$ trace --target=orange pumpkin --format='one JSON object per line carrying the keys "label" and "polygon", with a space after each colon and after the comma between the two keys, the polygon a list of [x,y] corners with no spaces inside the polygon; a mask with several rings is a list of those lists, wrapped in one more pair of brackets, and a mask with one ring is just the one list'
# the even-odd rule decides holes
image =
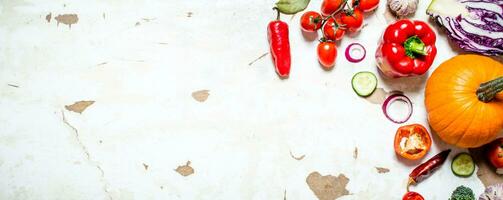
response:
{"label": "orange pumpkin", "polygon": [[478,147],[492,141],[499,133],[503,128],[503,64],[488,57],[477,55],[458,55],[442,63],[433,73],[427,82],[425,93],[425,104],[428,115],[428,119],[431,127],[438,135],[441,139],[450,144],[465,148]]}

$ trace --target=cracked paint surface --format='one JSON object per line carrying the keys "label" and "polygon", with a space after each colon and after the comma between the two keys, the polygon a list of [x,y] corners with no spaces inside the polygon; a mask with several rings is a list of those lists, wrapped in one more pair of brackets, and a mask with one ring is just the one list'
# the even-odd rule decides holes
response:
{"label": "cracked paint surface", "polygon": [[[79,1],[8,0],[0,3],[0,144],[0,199],[27,200],[76,199],[112,199],[117,200],[150,199],[314,199],[327,196],[319,189],[314,193],[306,182],[306,176],[315,171],[326,176],[343,174],[350,180],[344,188],[351,194],[341,196],[337,199],[400,199],[404,192],[406,177],[415,164],[398,160],[392,148],[392,139],[397,127],[383,116],[380,106],[382,95],[374,99],[363,99],[355,95],[349,84],[353,74],[360,71],[371,71],[377,74],[373,55],[380,33],[387,22],[384,16],[385,1],[381,1],[380,9],[366,18],[367,25],[358,36],[345,37],[337,47],[343,49],[352,42],[363,43],[370,54],[359,64],[350,63],[340,56],[334,69],[328,73],[319,67],[315,52],[317,42],[309,42],[300,31],[298,21],[301,15],[281,17],[289,24],[292,55],[292,73],[288,80],[278,79],[271,61],[266,31],[267,24],[275,18],[274,1],[261,0],[242,6],[246,2],[194,0],[188,1],[161,0],[141,1],[99,0]],[[410,122],[426,124],[427,120],[422,103],[425,77],[407,79],[407,83],[378,77],[382,94],[395,90],[403,90],[414,101],[414,113]],[[439,171],[413,189],[428,199],[447,199],[451,191],[459,185],[460,179],[452,175],[448,165],[444,165]],[[433,67],[455,54],[444,36],[439,35],[436,47],[444,50],[437,56]],[[97,101],[81,113],[67,111],[64,106],[79,100]],[[463,180],[464,185],[472,187],[477,194],[483,192],[483,185],[475,176]],[[184,177],[173,170],[191,160],[195,173]],[[428,157],[450,146],[446,145],[433,135],[434,143]],[[209,98],[201,104],[198,100],[207,98],[205,91],[195,99],[192,92],[211,89]],[[318,10],[322,1],[312,1],[307,10]],[[384,174],[376,173],[376,166],[390,168],[392,172]],[[414,18],[427,20],[427,16],[419,10]],[[77,15],[68,19],[54,18],[66,14]],[[419,9],[426,9],[428,2],[421,0]],[[230,23],[229,19],[240,19],[239,23]],[[453,155],[462,150],[454,148]]]}
{"label": "cracked paint surface", "polygon": [[112,200],[113,199],[111,195],[109,194],[108,189],[108,182],[107,182],[105,177],[105,173],[103,169],[99,164],[99,163],[93,160],[91,154],[90,154],[88,149],[81,140],[80,137],[78,129],[68,122],[65,116],[65,115],[64,111],[61,111],[62,119],[63,123],[67,125],[70,129],[71,128],[74,133],[75,138],[78,144],[81,148],[84,154],[87,161],[91,164],[95,166],[98,171],[101,181],[103,184],[103,189],[106,194],[107,194],[108,198],[108,199]]}

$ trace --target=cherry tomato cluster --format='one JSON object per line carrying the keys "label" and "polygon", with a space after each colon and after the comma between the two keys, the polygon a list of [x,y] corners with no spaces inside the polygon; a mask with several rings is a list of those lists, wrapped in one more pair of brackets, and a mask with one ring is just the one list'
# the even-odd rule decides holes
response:
{"label": "cherry tomato cluster", "polygon": [[303,14],[300,20],[301,29],[306,32],[314,32],[320,30],[324,36],[320,40],[317,50],[318,59],[320,63],[325,69],[329,69],[334,66],[337,55],[337,49],[335,45],[335,41],[341,40],[346,32],[357,32],[363,27],[363,12],[369,12],[377,8],[380,0],[353,0],[348,4],[347,0],[323,0],[321,7],[321,14],[314,11],[308,11]]}

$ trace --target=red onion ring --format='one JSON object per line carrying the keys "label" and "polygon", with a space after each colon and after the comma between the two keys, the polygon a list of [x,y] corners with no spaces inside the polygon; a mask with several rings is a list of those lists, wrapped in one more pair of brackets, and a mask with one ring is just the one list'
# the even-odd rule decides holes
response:
{"label": "red onion ring", "polygon": [[[362,61],[366,56],[366,50],[363,45],[362,45],[359,43],[350,43],[352,44],[348,45],[345,51],[345,56],[347,60],[353,63],[357,63]],[[358,49],[361,51],[363,51],[363,53],[361,57],[357,58],[352,57],[351,54],[351,52],[355,50]]]}
{"label": "red onion ring", "polygon": [[[386,118],[395,123],[400,124],[401,124],[409,120],[412,114],[413,110],[413,108],[411,100],[406,96],[401,93],[395,93],[387,97],[382,106],[382,108],[383,112],[386,117]],[[394,119],[388,115],[388,111],[389,105],[396,101],[400,101],[405,102],[408,106],[409,111],[408,112],[407,116],[403,119],[400,120]]]}

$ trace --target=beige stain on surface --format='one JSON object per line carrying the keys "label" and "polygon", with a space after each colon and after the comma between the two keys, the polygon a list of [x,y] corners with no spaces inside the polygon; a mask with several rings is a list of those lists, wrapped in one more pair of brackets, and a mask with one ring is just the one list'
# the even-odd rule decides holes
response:
{"label": "beige stain on surface", "polygon": [[209,95],[209,90],[198,90],[200,91],[196,91],[192,93],[192,96],[195,100],[199,102],[203,102],[207,100],[210,94]]}
{"label": "beige stain on surface", "polygon": [[348,184],[350,179],[345,176],[344,174],[340,174],[338,177],[330,175],[323,176],[318,172],[314,172],[310,173],[306,179],[306,182],[310,188],[319,200],[334,200],[342,196],[349,195],[349,191],[346,188],[347,184]]}
{"label": "beige stain on surface", "polygon": [[387,168],[379,167],[375,167],[377,171],[379,174],[386,173],[390,172],[391,171]]}
{"label": "beige stain on surface", "polygon": [[358,149],[356,146],[353,152],[353,158],[356,160],[358,157]]}
{"label": "beige stain on surface", "polygon": [[61,23],[67,25],[71,28],[71,25],[77,23],[79,19],[77,14],[62,14],[64,15],[59,15],[54,18],[57,22],[58,26]]}
{"label": "beige stain on surface", "polygon": [[65,108],[70,111],[72,111],[80,114],[86,110],[87,108],[93,104],[94,104],[95,101],[78,101],[70,105],[66,105]]}
{"label": "beige stain on surface", "polygon": [[148,170],[149,167],[150,166],[144,163],[142,163],[143,166],[145,170]]}
{"label": "beige stain on surface", "polygon": [[48,23],[50,23],[52,17],[52,13],[48,13],[50,14],[47,14],[45,18]]}
{"label": "beige stain on surface", "polygon": [[376,88],[376,90],[370,96],[365,98],[368,101],[373,104],[383,104],[385,100],[389,94],[390,93],[386,91],[382,88]]}
{"label": "beige stain on surface", "polygon": [[191,162],[192,161],[186,161],[188,162],[184,165],[179,166],[174,170],[178,173],[183,176],[188,176],[194,173],[194,169],[190,166]]}

